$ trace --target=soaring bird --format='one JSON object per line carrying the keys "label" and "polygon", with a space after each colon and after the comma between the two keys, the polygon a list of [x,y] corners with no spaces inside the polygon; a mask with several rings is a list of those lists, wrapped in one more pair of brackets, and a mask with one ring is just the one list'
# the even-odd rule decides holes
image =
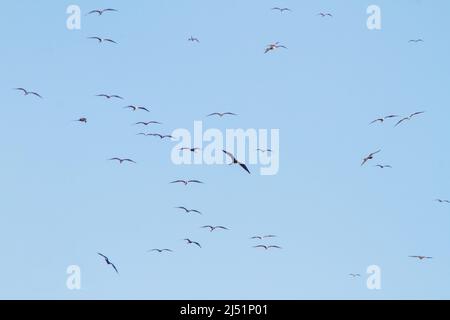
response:
{"label": "soaring bird", "polygon": [[270,149],[263,149],[259,148],[255,151],[263,152],[261,153],[267,153],[265,152],[270,153],[273,151]]}
{"label": "soaring bird", "polygon": [[412,39],[407,42],[411,43],[415,43],[424,42],[424,40],[422,39]]}
{"label": "soaring bird", "polygon": [[362,166],[368,161],[373,159],[375,154],[379,153],[380,152],[382,151],[380,150],[377,151],[370,154],[364,158],[362,163],[361,166]]}
{"label": "soaring bird", "polygon": [[186,243],[190,245],[191,244],[197,245],[199,248],[202,248],[200,244],[201,243],[199,243],[195,241],[193,241],[188,238],[184,239],[184,241],[188,242]]}
{"label": "soaring bird", "polygon": [[332,17],[334,16],[330,13],[325,13],[321,12],[317,14],[318,16],[325,17]]}
{"label": "soaring bird", "polygon": [[115,273],[119,273],[116,267],[113,263],[110,262],[109,258],[104,255],[100,253],[97,254],[102,257],[103,257],[105,261],[108,264],[106,265],[111,265],[114,269],[117,272]]}
{"label": "soaring bird", "polygon": [[281,48],[287,49],[287,47],[283,45],[280,45],[279,42],[278,42],[271,44],[267,45],[264,53],[266,54],[267,53],[270,51],[272,51],[276,49]]}
{"label": "soaring bird", "polygon": [[251,173],[246,165],[240,162],[235,158],[233,154],[224,150],[222,151],[231,158],[233,162],[229,165],[239,164],[244,170],[250,174],[251,174]]}
{"label": "soaring bird", "polygon": [[410,115],[409,117],[405,117],[403,118],[399,121],[397,123],[395,126],[397,126],[404,122],[404,121],[408,121],[412,119],[412,118],[422,114],[426,112],[424,111],[418,111],[420,112],[415,112]]}
{"label": "soaring bird", "polygon": [[377,167],[381,169],[388,168],[392,168],[392,166],[390,165],[384,165],[378,164],[374,166]]}
{"label": "soaring bird", "polygon": [[109,8],[105,9],[98,9],[90,11],[88,14],[89,15],[96,13],[100,16],[104,13],[107,12],[118,12],[118,10],[112,8]]}
{"label": "soaring bird", "polygon": [[285,11],[292,11],[291,9],[287,8],[273,7],[275,8],[270,9],[272,10],[276,10],[280,12],[281,13],[283,13]]}
{"label": "soaring bird", "polygon": [[146,122],[143,121],[135,123],[135,125],[142,125],[147,126],[151,124],[157,124],[159,125],[163,124],[157,121],[150,121]]}
{"label": "soaring bird", "polygon": [[111,39],[107,38],[103,38],[95,36],[91,36],[93,37],[88,37],[88,39],[91,39],[99,41],[97,42],[100,43],[107,42],[117,44],[117,42]]}
{"label": "soaring bird", "polygon": [[180,183],[184,184],[186,186],[191,183],[203,184],[204,183],[198,180],[175,180],[177,181],[172,181],[171,184],[175,184]]}
{"label": "soaring bird", "polygon": [[441,203],[449,203],[450,205],[450,201],[449,200],[437,199],[434,201]]}
{"label": "soaring bird", "polygon": [[169,139],[173,139],[175,138],[171,135],[164,135],[156,133],[152,133],[144,134],[146,133],[142,133],[138,135],[143,135],[155,137],[159,137],[161,140],[164,139],[168,138]]}
{"label": "soaring bird", "polygon": [[76,120],[73,121],[78,122],[79,122],[87,124],[87,118],[83,117],[81,118],[80,118]]}
{"label": "soaring bird", "polygon": [[103,94],[99,94],[95,96],[99,97],[103,97],[107,99],[111,99],[114,98],[123,100],[124,98],[118,95],[113,95]]}
{"label": "soaring bird", "polygon": [[192,42],[196,42],[199,43],[200,42],[199,39],[192,36],[189,38],[188,37],[188,41]]}
{"label": "soaring bird", "polygon": [[208,225],[200,227],[206,229],[206,228],[210,229],[210,232],[212,232],[218,229],[226,230],[230,230],[229,229],[223,226],[215,226]]}
{"label": "soaring bird", "polygon": [[361,277],[361,275],[359,274],[350,273],[349,276],[354,277],[352,278]]}
{"label": "soaring bird", "polygon": [[271,248],[279,249],[283,249],[279,246],[275,245],[265,246],[267,245],[256,245],[258,246],[254,246],[254,248],[262,248],[266,250],[273,249]]}
{"label": "soaring bird", "polygon": [[179,149],[181,151],[189,151],[193,153],[194,153],[201,150],[200,148],[192,148],[188,147],[184,147]]}
{"label": "soaring bird", "polygon": [[400,117],[397,115],[387,115],[389,116],[384,116],[386,117],[376,119],[369,124],[372,124],[378,122],[383,123],[385,120],[393,118]]}
{"label": "soaring bird", "polygon": [[420,260],[428,259],[432,259],[432,257],[424,256],[408,256],[411,258],[416,258]]}
{"label": "soaring bird", "polygon": [[142,110],[148,112],[150,112],[146,107],[140,106],[129,105],[129,106],[124,107],[124,109],[131,109],[133,111]]}
{"label": "soaring bird", "polygon": [[136,165],[136,162],[134,160],[130,159],[123,159],[115,157],[115,158],[108,159],[111,161],[117,161],[121,164],[125,162],[135,163]]}
{"label": "soaring bird", "polygon": [[149,252],[156,252],[160,253],[167,252],[174,252],[170,249],[153,249],[146,251]]}
{"label": "soaring bird", "polygon": [[14,88],[14,90],[21,91],[23,92],[25,96],[32,95],[36,96],[37,97],[42,99],[43,97],[39,94],[35,92],[29,91],[23,88]]}
{"label": "soaring bird", "polygon": [[222,112],[224,113],[219,112],[216,112],[212,113],[206,116],[208,117],[215,116],[219,116],[221,118],[227,115],[236,116],[237,116],[237,114],[230,112]]}
{"label": "soaring bird", "polygon": [[258,239],[258,240],[262,240],[268,238],[274,238],[277,236],[275,235],[266,235],[262,236],[254,236],[249,239],[255,240]]}
{"label": "soaring bird", "polygon": [[180,206],[182,207],[176,207],[176,209],[179,209],[185,211],[185,213],[196,213],[200,215],[201,215],[203,214],[199,211],[194,209],[187,209],[186,207]]}

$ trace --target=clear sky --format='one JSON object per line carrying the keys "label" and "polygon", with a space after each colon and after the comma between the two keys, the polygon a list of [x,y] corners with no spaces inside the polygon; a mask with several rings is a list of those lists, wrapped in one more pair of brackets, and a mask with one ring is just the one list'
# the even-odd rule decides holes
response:
{"label": "clear sky", "polygon": [[[2,32],[0,91],[1,97],[0,156],[0,298],[119,299],[337,299],[450,298],[450,205],[435,203],[434,198],[450,199],[450,175],[448,143],[450,52],[448,17],[449,0],[347,0],[274,1],[263,0],[48,1],[2,1],[0,25]],[[173,142],[135,135],[143,129],[132,124],[142,120],[159,120],[164,125],[146,130],[169,133],[178,128],[192,128],[195,120],[203,121],[206,128],[280,129],[280,172],[274,176],[257,175],[258,166],[251,166],[252,175],[229,166],[176,166],[169,158]],[[406,115],[424,109],[426,113],[394,129],[395,119],[382,124],[368,125],[375,118],[391,114]],[[366,8],[373,3],[382,9],[382,30],[372,32],[366,28]],[[75,3],[83,10],[81,31],[66,29],[66,8]],[[66,289],[66,267],[77,264],[81,269],[81,291]],[[248,238],[261,233],[279,236],[267,243],[283,246],[282,250],[263,251],[251,247],[259,243]],[[366,289],[366,267],[377,264],[381,269],[381,290]],[[186,187],[169,184],[170,180],[198,178],[206,184]],[[118,13],[84,16],[89,10],[108,7],[119,9]],[[204,216],[182,215],[175,206],[185,206],[201,210]],[[211,233],[199,228],[205,224],[224,225],[232,230]],[[214,111],[231,111],[240,115],[221,119],[204,117]],[[123,110],[127,104],[150,105],[151,113]],[[289,48],[264,54],[265,45],[278,41]],[[39,92],[45,99],[21,95],[14,87],[22,87]],[[116,156],[133,158],[138,164],[118,164],[106,160]],[[96,253],[105,253],[121,272],[118,276]],[[98,36],[115,39],[119,44],[98,44],[88,36]],[[98,93],[120,94],[124,101],[95,98]],[[364,155],[382,149],[369,164],[359,166]],[[161,255],[146,252],[150,248],[171,248],[175,252]],[[202,243],[202,249],[187,245],[181,240],[187,237]],[[435,258],[421,262],[407,256],[424,254]],[[282,14],[269,10],[276,5],[293,9]],[[393,165],[393,169],[375,169],[377,163]],[[318,12],[332,12],[333,18],[319,18]],[[86,115],[88,125],[72,121]],[[186,41],[191,36],[199,37],[200,44]],[[351,279],[348,273],[360,273],[362,278]],[[423,43],[408,43],[422,37]]]}

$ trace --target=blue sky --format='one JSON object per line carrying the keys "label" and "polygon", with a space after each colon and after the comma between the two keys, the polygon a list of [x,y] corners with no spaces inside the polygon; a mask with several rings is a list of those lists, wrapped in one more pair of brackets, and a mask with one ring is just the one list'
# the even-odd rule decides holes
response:
{"label": "blue sky", "polygon": [[[308,1],[204,1],[57,1],[4,1],[0,22],[3,43],[0,64],[1,119],[0,248],[2,253],[0,298],[87,299],[340,299],[449,298],[450,232],[450,207],[433,202],[435,198],[450,199],[447,141],[448,137],[450,62],[447,17],[450,7],[449,1],[388,0]],[[167,134],[178,128],[192,128],[194,120],[202,120],[208,128],[280,129],[280,172],[275,176],[246,175],[240,169],[223,166],[175,166],[170,160],[171,142],[135,136],[142,129],[131,125],[140,120],[158,120],[165,124],[157,129]],[[367,125],[375,118],[390,114],[406,115],[426,109],[424,115],[394,129],[394,121],[381,125]],[[282,246],[282,250],[266,252],[253,249],[250,237],[257,234],[278,234],[272,243]],[[83,9],[82,30],[69,31],[66,27],[66,8],[75,3]],[[367,290],[365,270],[370,265],[379,265],[382,271],[382,290]],[[368,31],[366,8],[373,3],[382,9],[382,31]],[[66,288],[66,267],[77,264],[81,269],[82,289],[74,292]],[[206,184],[187,188],[168,184],[177,178],[202,179]],[[121,11],[99,17],[83,15],[89,10],[111,6]],[[181,205],[202,210],[204,216],[185,216],[172,208]],[[129,104],[151,105],[151,113],[132,113],[121,108]],[[23,87],[42,93],[44,100],[21,96],[14,88]],[[199,228],[204,224],[227,225],[232,231],[211,233]],[[277,40],[289,48],[263,55],[265,45]],[[360,161],[366,154],[379,149],[383,150],[370,165],[361,168]],[[234,111],[240,116],[221,119],[204,117],[214,111]],[[137,165],[120,165],[106,161],[115,156],[135,158]],[[107,254],[120,270],[117,276],[95,253]],[[103,92],[123,95],[126,101],[107,101],[94,96]],[[167,246],[176,252],[167,255],[147,254],[147,249]],[[111,37],[119,45],[99,45],[88,36]],[[185,236],[201,242],[203,249],[186,246],[182,240]],[[434,256],[433,260],[421,262],[408,258],[409,254]],[[275,6],[287,6],[294,11],[281,15],[269,9]],[[372,167],[378,162],[390,164],[395,168],[382,170]],[[323,11],[333,13],[333,19],[322,19],[316,14]],[[71,121],[83,116],[90,120],[86,126]],[[201,39],[198,45],[186,41],[191,35]],[[362,279],[349,279],[348,273],[361,273]],[[421,38],[426,42],[412,45],[407,40]]]}

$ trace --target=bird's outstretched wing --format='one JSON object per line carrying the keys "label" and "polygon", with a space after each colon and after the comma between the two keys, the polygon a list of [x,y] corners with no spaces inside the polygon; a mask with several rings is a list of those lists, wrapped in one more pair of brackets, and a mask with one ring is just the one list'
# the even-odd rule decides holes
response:
{"label": "bird's outstretched wing", "polygon": [[251,174],[250,170],[248,168],[245,164],[241,163],[238,164],[248,173]]}

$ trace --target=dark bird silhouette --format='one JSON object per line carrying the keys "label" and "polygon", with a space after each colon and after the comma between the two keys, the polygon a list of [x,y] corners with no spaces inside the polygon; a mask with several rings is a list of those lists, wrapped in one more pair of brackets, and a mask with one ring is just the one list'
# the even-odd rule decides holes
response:
{"label": "dark bird silhouette", "polygon": [[173,139],[175,138],[171,135],[164,135],[156,133],[141,133],[137,135],[143,135],[147,136],[158,137],[162,140],[167,138],[168,139]]}
{"label": "dark bird silhouette", "polygon": [[208,117],[215,116],[219,116],[221,118],[227,115],[236,116],[237,116],[237,114],[230,112],[226,112],[222,113],[218,112],[213,112],[215,113],[212,113],[206,116]]}
{"label": "dark bird silhouette", "polygon": [[183,240],[187,242],[187,244],[191,245],[189,244],[193,244],[196,245],[200,248],[202,248],[200,244],[201,243],[199,243],[195,241],[189,240],[191,239],[186,238],[186,239]]}
{"label": "dark bird silhouette", "polygon": [[251,173],[246,165],[238,161],[234,156],[234,155],[229,152],[228,152],[224,150],[222,151],[231,158],[233,162],[230,165],[238,164],[239,165],[248,173],[251,174]]}
{"label": "dark bird silhouette", "polygon": [[408,117],[406,117],[402,118],[400,121],[399,120],[395,126],[396,127],[402,123],[406,121],[408,121],[412,119],[412,118],[422,114],[426,112],[424,111],[420,111],[418,112],[413,113]]}
{"label": "dark bird silhouette", "polygon": [[206,229],[206,228],[210,229],[210,232],[212,232],[218,229],[226,230],[230,230],[229,229],[223,226],[215,226],[208,225],[200,227]]}
{"label": "dark bird silhouette", "polygon": [[188,41],[193,42],[195,42],[200,43],[199,39],[192,36],[188,39]]}
{"label": "dark bird silhouette", "polygon": [[408,256],[411,258],[416,258],[420,260],[431,259],[432,259],[432,257],[424,256]]}
{"label": "dark bird silhouette", "polygon": [[29,91],[23,88],[14,88],[14,90],[21,91],[23,92],[25,96],[32,95],[33,95],[39,98],[43,99],[43,98],[39,93],[31,91]]}
{"label": "dark bird silhouette", "polygon": [[115,157],[115,158],[108,159],[111,161],[117,161],[121,164],[125,162],[135,163],[136,165],[136,162],[134,160],[130,159],[123,159]]}
{"label": "dark bird silhouette", "polygon": [[180,206],[182,207],[176,207],[176,209],[179,209],[185,211],[185,213],[196,213],[200,215],[201,215],[203,214],[199,211],[194,209],[187,209],[186,207]]}
{"label": "dark bird silhouette", "polygon": [[267,153],[265,152],[270,153],[273,151],[270,149],[263,149],[257,148],[259,149],[255,150],[263,153]]}
{"label": "dark bird silhouette", "polygon": [[284,13],[286,11],[291,12],[289,11],[293,11],[291,9],[287,8],[273,7],[275,8],[270,9],[273,10],[275,10],[281,12],[279,13]]}
{"label": "dark bird silhouette", "polygon": [[256,240],[256,239],[258,240],[262,240],[268,238],[274,238],[277,236],[275,235],[266,235],[262,236],[254,236],[249,239]]}
{"label": "dark bird silhouette", "polygon": [[321,12],[317,14],[318,16],[325,17],[332,17],[334,16],[330,13],[325,13]]}
{"label": "dark bird silhouette", "polygon": [[107,99],[111,99],[114,98],[123,100],[124,98],[118,95],[113,95],[103,94],[99,94],[95,96],[99,97],[103,97]]}
{"label": "dark bird silhouette", "polygon": [[172,181],[171,184],[175,184],[180,183],[184,184],[186,186],[189,184],[194,183],[198,184],[202,184],[204,183],[198,180],[175,180],[177,181]]}
{"label": "dark bird silhouette", "polygon": [[379,153],[380,152],[382,151],[380,150],[377,151],[370,154],[364,158],[362,163],[361,166],[362,166],[368,161],[373,159],[375,154]]}
{"label": "dark bird silhouette", "polygon": [[450,201],[449,200],[437,199],[434,201],[441,203],[446,203],[450,204]]}
{"label": "dark bird silhouette", "polygon": [[97,42],[100,43],[107,42],[117,44],[117,42],[111,39],[107,38],[103,38],[95,36],[91,37],[88,37],[88,39],[95,40],[99,41]]}
{"label": "dark bird silhouette", "polygon": [[104,14],[102,13],[109,12],[118,12],[118,10],[112,8],[108,8],[106,9],[98,9],[90,11],[88,14],[89,15],[96,13],[99,15],[97,16],[100,16]]}
{"label": "dark bird silhouette", "polygon": [[267,245],[256,245],[258,246],[254,246],[254,248],[262,248],[266,250],[273,249],[271,248],[278,249],[283,249],[279,246],[275,245],[265,246]]}
{"label": "dark bird silhouette", "polygon": [[390,115],[388,116],[384,116],[386,117],[376,119],[369,124],[373,124],[378,122],[383,123],[385,120],[398,117],[400,116],[396,115]]}
{"label": "dark bird silhouette", "polygon": [[279,42],[278,42],[271,44],[267,45],[264,53],[266,54],[267,53],[276,49],[281,48],[287,49],[287,47],[283,45],[280,45]]}
{"label": "dark bird silhouette", "polygon": [[361,276],[360,274],[355,274],[351,273],[348,275],[354,278],[358,277],[362,277]]}
{"label": "dark bird silhouette", "polygon": [[194,153],[201,150],[200,148],[192,148],[188,147],[184,147],[179,149],[181,151],[189,151]]}
{"label": "dark bird silhouette", "polygon": [[146,107],[140,106],[129,105],[129,106],[124,107],[124,109],[131,109],[133,111],[142,110],[148,112],[150,112]]}
{"label": "dark bird silhouette", "polygon": [[384,165],[378,164],[374,167],[379,167],[380,169],[391,168],[393,167],[390,165]]}
{"label": "dark bird silhouette", "polygon": [[412,39],[407,42],[411,43],[415,43],[424,42],[424,40],[422,39]]}
{"label": "dark bird silhouette", "polygon": [[149,252],[156,252],[160,253],[167,252],[174,252],[170,249],[153,249],[146,251]]}
{"label": "dark bird silhouette", "polygon": [[163,124],[157,121],[153,121],[145,122],[142,121],[140,122],[135,123],[135,125],[142,125],[147,126],[152,124],[156,124],[160,125]]}
{"label": "dark bird silhouette", "polygon": [[104,255],[100,253],[97,254],[102,257],[103,257],[105,261],[108,264],[106,265],[111,265],[114,269],[117,272],[115,273],[119,273],[116,267],[113,263],[110,262],[109,258]]}
{"label": "dark bird silhouette", "polygon": [[78,122],[79,122],[87,124],[87,118],[83,117],[81,118],[80,118],[76,120],[73,121]]}

